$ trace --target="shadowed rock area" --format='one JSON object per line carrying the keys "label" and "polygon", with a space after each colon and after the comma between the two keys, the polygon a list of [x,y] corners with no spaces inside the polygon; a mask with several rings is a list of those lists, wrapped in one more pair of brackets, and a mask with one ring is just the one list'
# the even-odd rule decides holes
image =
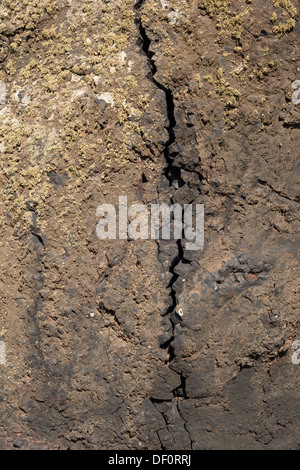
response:
{"label": "shadowed rock area", "polygon": [[[299,345],[300,335],[299,305],[300,111],[300,1],[294,0],[38,0],[3,0],[0,10],[0,204],[1,230],[0,255],[0,449],[106,449],[111,450],[300,449]],[[119,196],[127,196],[128,204],[205,204],[205,243],[201,250],[188,250],[186,240],[98,239],[96,232],[99,204],[119,205]]]}

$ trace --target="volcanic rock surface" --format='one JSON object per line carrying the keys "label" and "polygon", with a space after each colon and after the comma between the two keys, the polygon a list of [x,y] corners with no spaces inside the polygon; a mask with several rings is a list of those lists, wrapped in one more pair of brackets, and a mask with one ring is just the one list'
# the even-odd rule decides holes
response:
{"label": "volcanic rock surface", "polygon": [[[1,214],[0,409],[0,449],[286,449],[300,449],[299,361],[292,361],[295,341],[300,340],[299,303],[299,235],[300,87],[300,2],[293,0],[36,0],[3,0],[0,9],[0,90]],[[188,251],[185,240],[101,240],[96,236],[97,207],[104,202],[118,206],[120,196],[127,196],[128,203],[205,204],[205,242],[202,250]]]}

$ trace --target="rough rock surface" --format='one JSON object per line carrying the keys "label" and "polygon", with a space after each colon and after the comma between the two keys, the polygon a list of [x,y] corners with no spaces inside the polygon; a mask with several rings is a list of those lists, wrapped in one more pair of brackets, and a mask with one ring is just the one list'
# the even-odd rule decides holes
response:
{"label": "rough rock surface", "polygon": [[[300,338],[299,305],[299,152],[300,104],[293,83],[300,78],[300,40],[299,1],[293,0],[93,0],[3,0],[0,10],[1,245],[0,380],[0,448],[58,449],[299,449],[299,379],[300,365],[292,362],[293,343]],[[98,240],[96,209],[101,202],[117,205],[120,195],[127,195],[129,203],[205,203],[205,245],[201,251],[187,251],[185,241],[125,240]]]}

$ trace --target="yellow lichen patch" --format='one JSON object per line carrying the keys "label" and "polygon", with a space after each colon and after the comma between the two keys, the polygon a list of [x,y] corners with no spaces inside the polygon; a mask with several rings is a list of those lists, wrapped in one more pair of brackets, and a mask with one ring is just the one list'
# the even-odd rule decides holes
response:
{"label": "yellow lichen patch", "polygon": [[289,0],[273,0],[273,4],[275,8],[279,8],[280,7],[284,9],[290,16],[290,17],[295,18],[298,12],[297,9],[293,3]]}
{"label": "yellow lichen patch", "polygon": [[223,69],[221,68],[220,67],[217,73],[216,86],[216,93],[220,96],[224,98],[226,103],[226,107],[231,108],[237,107],[236,106],[241,93],[236,89],[230,86],[230,83],[225,79]]}
{"label": "yellow lichen patch", "polygon": [[274,11],[271,17],[270,21],[273,23],[275,23],[277,21],[278,17],[277,13]]}
{"label": "yellow lichen patch", "polygon": [[[132,35],[136,42],[137,32],[131,0],[116,1],[113,6],[89,0],[84,2],[73,2],[71,7],[64,1],[24,1],[9,2],[4,0],[0,14],[7,28],[14,30],[18,28],[30,29],[35,25],[30,34],[30,54],[28,54],[28,45],[21,33],[15,34],[9,57],[4,61],[0,79],[6,81],[8,92],[8,108],[0,126],[1,150],[0,180],[1,186],[1,205],[2,223],[7,215],[17,231],[32,224],[28,204],[34,204],[37,217],[36,224],[41,227],[45,223],[47,208],[53,192],[53,184],[50,178],[52,173],[64,177],[69,195],[65,197],[68,211],[75,210],[91,175],[96,171],[117,171],[132,158],[132,142],[140,139],[143,132],[138,121],[140,116],[147,111],[150,99],[146,93],[142,93],[134,70],[135,64],[131,59],[128,49]],[[99,97],[112,94],[112,106],[106,103],[106,118]],[[31,97],[29,103],[16,100],[13,96],[20,91]],[[66,9],[61,16],[57,5]]]}
{"label": "yellow lichen patch", "polygon": [[203,88],[203,82],[202,82],[200,74],[196,74],[195,77],[195,79],[198,85],[199,89]]}
{"label": "yellow lichen patch", "polygon": [[[272,14],[271,21],[274,24],[273,29],[273,33],[282,36],[292,31],[296,23],[295,19],[298,13],[298,11],[294,4],[289,0],[273,0],[273,5],[275,9],[281,9],[281,19],[278,19],[278,14],[276,11]],[[279,24],[275,24],[278,20]]]}
{"label": "yellow lichen patch", "polygon": [[211,17],[215,17],[221,14],[226,14],[229,10],[230,5],[230,1],[226,0],[201,0],[200,2],[200,6],[204,7],[207,11],[208,13]]}
{"label": "yellow lichen patch", "polygon": [[229,0],[199,0],[200,7],[205,8],[210,17],[215,19],[217,27],[220,35],[227,35],[234,39],[240,39],[244,28],[243,25],[244,21],[244,17],[248,15],[252,12],[252,8],[248,7],[242,12],[238,13],[234,10],[235,4]]}
{"label": "yellow lichen patch", "polygon": [[3,0],[0,11],[0,19],[3,26],[1,29],[3,33],[9,29],[19,29],[21,28],[27,30],[33,29],[44,15],[51,14],[58,9],[57,3],[53,0],[17,0],[13,1],[9,0]]}
{"label": "yellow lichen patch", "polygon": [[[29,201],[39,206],[45,201],[50,190],[51,186],[48,175],[57,166],[52,156],[53,142],[55,138],[55,133],[47,131],[39,125],[31,126],[26,125],[20,120],[16,126],[10,130],[5,124],[1,126],[0,133],[4,146],[1,159],[1,173],[5,178],[2,184],[2,200],[5,204],[11,218],[18,229],[26,222],[26,202]],[[23,157],[28,155],[27,160]],[[28,150],[33,153],[28,153]]]}
{"label": "yellow lichen patch", "polygon": [[273,27],[273,31],[274,33],[279,35],[282,36],[287,33],[292,31],[295,26],[296,23],[294,19],[292,18],[291,18],[285,23],[281,23],[280,21],[279,25],[277,25]]}
{"label": "yellow lichen patch", "polygon": [[[179,25],[188,29],[190,25],[189,13],[199,8],[204,9],[210,17],[215,20],[220,36],[228,36],[234,39],[238,39],[242,36],[244,17],[252,12],[252,8],[247,5],[245,9],[245,2],[235,2],[231,0],[194,0],[188,1],[178,0],[174,0],[164,9],[159,12],[161,22],[167,22],[175,27]],[[143,10],[145,16],[150,17],[158,14],[157,0],[150,0],[145,3]],[[156,32],[157,25],[151,25]],[[236,6],[239,10],[243,10],[238,12]],[[192,41],[189,37],[188,41]]]}

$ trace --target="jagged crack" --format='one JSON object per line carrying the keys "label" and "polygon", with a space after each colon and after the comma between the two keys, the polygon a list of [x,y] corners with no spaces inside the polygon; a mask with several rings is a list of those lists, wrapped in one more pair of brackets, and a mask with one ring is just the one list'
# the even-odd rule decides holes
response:
{"label": "jagged crack", "polygon": [[[151,51],[151,41],[143,24],[140,10],[146,0],[136,1],[135,8],[137,12],[136,19],[136,23],[139,30],[141,41],[141,47],[148,60],[151,74],[149,78],[153,81],[157,88],[163,91],[165,95],[168,121],[167,129],[169,137],[165,145],[164,156],[166,164],[163,175],[167,178],[170,187],[172,187],[176,190],[186,184],[181,177],[181,169],[174,165],[173,159],[171,155],[170,148],[176,141],[176,135],[175,130],[176,126],[175,111],[175,104],[172,91],[167,87],[156,79],[157,68],[154,59],[154,52]],[[167,310],[163,316],[168,318],[170,322],[172,330],[169,339],[160,346],[168,350],[169,358],[168,363],[170,364],[175,358],[175,353],[173,344],[175,339],[175,329],[176,323],[180,323],[182,320],[177,311],[178,301],[176,291],[174,287],[176,282],[180,276],[176,272],[176,267],[181,263],[190,263],[184,259],[184,252],[182,242],[184,235],[184,230],[182,233],[182,239],[177,240],[177,248],[173,260],[170,265],[169,272],[173,275],[169,284],[171,302]],[[178,415],[182,420],[190,442],[190,449],[194,448],[190,433],[187,427],[187,424],[182,414],[177,401],[187,399],[186,384],[186,379],[182,373],[176,372],[180,375],[181,381],[180,386],[173,390],[173,397],[172,401],[175,405]],[[169,429],[168,422],[164,414],[159,410],[156,400],[150,399],[153,405],[162,415],[165,421],[167,429]],[[157,433],[162,449],[164,449],[163,443],[160,438],[158,431]],[[171,198],[171,203],[174,204],[174,198]],[[160,251],[160,245],[158,242],[158,251]],[[161,400],[164,402],[169,400]]]}
{"label": "jagged crack", "polygon": [[[140,10],[144,3],[144,0],[136,2],[135,7],[137,12],[136,19],[136,23],[140,33],[141,43],[141,47],[149,62],[149,66],[151,74],[151,79],[158,89],[162,90],[165,94],[166,100],[167,115],[169,123],[167,129],[169,136],[168,140],[165,145],[164,154],[166,165],[164,171],[164,175],[167,179],[170,187],[175,187],[176,189],[184,184],[180,174],[180,168],[174,166],[173,159],[170,154],[170,147],[176,141],[175,126],[176,128],[175,109],[175,105],[172,91],[167,87],[156,79],[157,68],[154,59],[154,52],[151,51],[151,41],[147,34],[146,30],[143,24]],[[181,240],[177,240],[177,251],[169,269],[172,276],[169,286],[170,290],[171,303],[164,316],[175,314],[178,302],[174,286],[179,277],[175,270],[177,266],[184,260],[184,254]],[[169,363],[175,358],[173,345],[175,325],[174,321],[170,318],[171,325],[173,330],[171,337],[166,343],[161,346],[165,349],[168,349],[169,355]],[[182,320],[178,315],[178,321]],[[158,243],[158,251],[160,248]],[[171,202],[173,205],[173,198]]]}

